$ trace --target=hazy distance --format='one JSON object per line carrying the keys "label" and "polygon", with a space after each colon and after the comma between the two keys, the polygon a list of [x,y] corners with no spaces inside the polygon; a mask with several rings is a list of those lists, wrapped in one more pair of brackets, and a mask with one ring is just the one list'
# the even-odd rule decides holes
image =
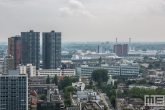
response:
{"label": "hazy distance", "polygon": [[57,31],[62,32],[62,41],[66,42],[73,41],[115,41],[116,36],[119,42],[128,41],[129,38],[132,38],[132,42],[152,42],[165,41],[165,0],[0,0],[0,37],[1,41],[7,41],[7,38],[16,35],[20,34],[21,31],[27,31],[32,30],[41,32],[45,32],[53,30]]}

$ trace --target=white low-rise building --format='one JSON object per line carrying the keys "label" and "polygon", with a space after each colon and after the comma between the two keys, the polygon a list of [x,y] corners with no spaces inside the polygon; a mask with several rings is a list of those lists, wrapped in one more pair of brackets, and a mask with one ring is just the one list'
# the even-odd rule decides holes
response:
{"label": "white low-rise building", "polygon": [[25,65],[20,65],[18,66],[19,74],[29,74],[27,75],[31,77],[36,76],[36,66],[33,66],[32,64],[29,64]]}
{"label": "white low-rise building", "polygon": [[74,87],[79,91],[84,91],[85,85],[82,81],[81,83],[81,76],[79,79],[79,82],[72,83],[73,88]]}
{"label": "white low-rise building", "polygon": [[155,86],[144,85],[132,84],[130,86],[129,84],[129,89],[132,89],[134,87],[143,88],[147,89],[145,88],[153,89],[157,89],[159,87]]}
{"label": "white low-rise building", "polygon": [[74,106],[80,105],[81,102],[86,102],[90,100],[94,102],[98,102],[97,103],[101,100],[100,94],[97,92],[91,89],[87,89],[83,91],[77,91],[76,93],[72,93],[71,96],[71,104]]}
{"label": "white low-rise building", "polygon": [[74,76],[75,74],[75,69],[62,69],[58,68],[60,69],[40,69],[38,73],[38,76],[48,76],[49,74],[50,77],[54,77],[55,75],[60,76]]}

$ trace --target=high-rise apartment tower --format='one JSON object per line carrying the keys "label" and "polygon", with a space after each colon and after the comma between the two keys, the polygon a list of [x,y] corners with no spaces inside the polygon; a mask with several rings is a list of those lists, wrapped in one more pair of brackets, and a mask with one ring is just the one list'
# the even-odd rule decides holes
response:
{"label": "high-rise apartment tower", "polygon": [[32,30],[28,31],[30,32],[21,32],[21,64],[25,65],[30,64],[34,65],[34,67],[35,65],[37,70],[39,69],[40,59],[40,32],[35,32]]}
{"label": "high-rise apartment tower", "polygon": [[116,53],[116,55],[121,56],[127,56],[128,52],[128,44],[117,44],[115,45],[114,46],[114,53]]}
{"label": "high-rise apartment tower", "polygon": [[60,67],[61,63],[61,32],[58,32],[53,31],[49,32],[43,32],[42,38],[43,36],[42,40],[43,44],[42,42],[42,55],[43,67],[41,68],[46,69],[55,69]]}
{"label": "high-rise apartment tower", "polygon": [[20,36],[16,36],[14,37],[8,38],[8,55],[9,55],[13,56],[14,60],[14,69],[16,69],[16,68],[21,62],[21,37]]}

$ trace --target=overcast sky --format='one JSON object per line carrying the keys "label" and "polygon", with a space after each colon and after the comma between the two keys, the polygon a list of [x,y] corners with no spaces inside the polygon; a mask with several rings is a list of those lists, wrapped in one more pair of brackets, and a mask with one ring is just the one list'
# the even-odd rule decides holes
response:
{"label": "overcast sky", "polygon": [[127,41],[131,37],[133,42],[140,41],[165,41],[165,0],[0,0],[0,41],[7,41],[7,38],[16,35],[20,34],[21,31],[26,31],[33,30],[39,32],[48,32],[54,30],[62,33],[62,41],[114,41],[117,36],[118,41]]}

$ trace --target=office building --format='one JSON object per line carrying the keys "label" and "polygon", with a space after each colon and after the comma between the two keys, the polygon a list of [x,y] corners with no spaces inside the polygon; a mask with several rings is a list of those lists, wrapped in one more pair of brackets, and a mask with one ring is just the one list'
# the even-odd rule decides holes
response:
{"label": "office building", "polygon": [[21,32],[21,63],[22,65],[33,64],[31,65],[36,66],[37,71],[39,69],[40,61],[40,32],[35,32],[32,30],[28,31],[30,32]]}
{"label": "office building", "polygon": [[53,31],[49,32],[43,32],[42,38],[43,36],[42,52],[43,58],[42,56],[43,62],[43,67],[41,68],[46,69],[55,69],[60,67],[61,65],[61,32],[58,32]]}
{"label": "office building", "polygon": [[0,95],[0,110],[28,110],[28,79],[27,75],[19,75],[18,71],[17,74],[11,72],[11,75],[10,73],[5,75],[0,75],[0,92],[1,90]]}
{"label": "office building", "polygon": [[39,70],[38,76],[43,76],[47,77],[49,74],[50,77],[54,77],[55,75],[60,76],[73,76],[77,73],[75,73],[75,69],[43,69]]}
{"label": "office building", "polygon": [[13,56],[14,60],[14,68],[15,70],[17,65],[18,66],[21,62],[21,37],[20,36],[16,36],[14,37],[8,38],[8,55],[9,55]]}
{"label": "office building", "polygon": [[100,66],[95,66],[81,65],[78,67],[76,67],[76,73],[77,75],[86,76],[89,78],[91,78],[91,75],[94,70],[99,69],[106,69],[108,71],[108,75],[117,76],[124,75],[122,76],[128,75],[132,76],[136,75],[135,76],[139,75],[139,65],[137,64],[129,65],[131,64],[123,64],[116,66],[110,66],[106,64],[103,65],[103,64]]}
{"label": "office building", "polygon": [[14,60],[13,56],[6,56],[4,59],[2,67],[2,73],[4,74],[8,74],[9,70],[14,70]]}
{"label": "office building", "polygon": [[116,44],[115,46],[114,44],[114,53],[116,53],[116,55],[121,56],[126,56],[128,53],[128,44],[122,44],[124,45],[120,44]]}

